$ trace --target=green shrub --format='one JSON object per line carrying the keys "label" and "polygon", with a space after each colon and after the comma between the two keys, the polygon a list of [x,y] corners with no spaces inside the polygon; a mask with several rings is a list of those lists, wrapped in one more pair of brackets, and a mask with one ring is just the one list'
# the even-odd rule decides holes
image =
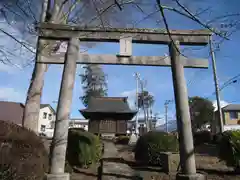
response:
{"label": "green shrub", "polygon": [[194,145],[197,146],[195,145],[200,145],[206,143],[211,143],[212,141],[212,135],[210,131],[202,131],[198,132],[195,132],[193,135]]}
{"label": "green shrub", "polygon": [[127,145],[129,141],[129,136],[118,136],[115,141],[116,145],[117,144]]}
{"label": "green shrub", "polygon": [[219,150],[220,148],[219,156],[221,159],[226,161],[227,165],[235,167],[237,169],[239,169],[240,165],[239,163],[240,161],[240,130],[236,130],[232,131],[227,131],[223,132],[221,140],[219,144]]}
{"label": "green shrub", "polygon": [[33,132],[27,129],[14,124],[11,124],[0,120],[0,179],[29,180],[42,180],[46,171],[48,170],[48,154],[40,137],[39,137]]}
{"label": "green shrub", "polygon": [[213,134],[212,143],[215,144],[219,144],[220,143],[223,136],[223,134],[222,133],[218,133],[214,135]]}
{"label": "green shrub", "polygon": [[94,135],[89,132],[81,130],[75,129],[70,129],[69,132],[68,137],[67,154],[66,152],[67,158],[67,160],[71,166],[76,166],[88,168],[91,164],[94,164],[100,160],[102,153],[101,154],[102,146],[101,142],[99,138],[99,137]]}
{"label": "green shrub", "polygon": [[136,144],[135,149],[135,160],[142,163],[152,165],[161,165],[160,152],[177,152],[178,150],[178,141],[176,137],[176,136],[162,132],[148,132],[139,138]]}

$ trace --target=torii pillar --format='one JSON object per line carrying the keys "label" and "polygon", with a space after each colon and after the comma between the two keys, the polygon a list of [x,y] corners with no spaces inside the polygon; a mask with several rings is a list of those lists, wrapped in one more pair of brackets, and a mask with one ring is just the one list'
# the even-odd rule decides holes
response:
{"label": "torii pillar", "polygon": [[62,78],[61,85],[57,110],[56,120],[54,134],[51,146],[50,167],[49,173],[46,177],[47,180],[70,180],[69,174],[64,172],[65,166],[65,162],[67,142],[68,135],[69,119],[71,109],[72,99],[73,90],[74,86],[76,70],[76,61],[78,57],[79,45],[79,38],[71,38],[69,41],[65,58],[64,67]]}
{"label": "torii pillar", "polygon": [[177,174],[176,180],[204,180],[207,178],[202,174],[196,173],[196,167],[194,151],[193,137],[192,132],[190,114],[189,110],[188,95],[186,83],[184,75],[184,67],[180,58],[180,54],[179,41],[174,41],[176,42],[171,42],[169,46],[169,50],[171,58],[171,65],[173,81],[174,90],[176,107],[177,122],[177,126],[179,137],[180,162],[181,166],[181,173]]}

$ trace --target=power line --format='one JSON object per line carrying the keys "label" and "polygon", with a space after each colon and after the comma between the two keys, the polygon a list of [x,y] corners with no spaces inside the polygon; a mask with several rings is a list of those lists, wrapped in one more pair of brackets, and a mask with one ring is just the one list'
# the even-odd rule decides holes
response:
{"label": "power line", "polygon": [[[223,85],[219,88],[219,92],[220,91],[232,84],[233,84],[237,83],[240,78],[240,74],[237,75],[224,82]],[[212,96],[216,94],[216,92],[213,92],[212,94],[204,98],[208,99]]]}

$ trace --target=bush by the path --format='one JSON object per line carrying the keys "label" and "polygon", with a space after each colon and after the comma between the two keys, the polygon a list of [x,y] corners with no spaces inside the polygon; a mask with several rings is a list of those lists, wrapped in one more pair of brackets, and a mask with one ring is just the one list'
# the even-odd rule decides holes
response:
{"label": "bush by the path", "polygon": [[76,166],[88,168],[91,164],[94,164],[100,160],[102,153],[101,154],[102,149],[102,145],[100,140],[99,137],[89,132],[83,130],[75,129],[70,129],[69,132],[68,136],[67,155],[67,160],[71,166]]}
{"label": "bush by the path", "polygon": [[129,136],[118,136],[117,138],[116,136],[115,143],[118,144],[127,145],[129,141]]}
{"label": "bush by the path", "polygon": [[200,145],[206,143],[211,143],[213,138],[212,139],[212,135],[210,131],[202,131],[198,132],[195,132],[193,135],[194,144],[195,146]]}
{"label": "bush by the path", "polygon": [[178,150],[178,141],[175,135],[164,133],[166,132],[148,132],[139,138],[136,144],[135,151],[135,160],[142,163],[146,164],[155,165],[161,165],[160,152],[177,152]]}
{"label": "bush by the path", "polygon": [[227,131],[223,132],[221,139],[219,143],[219,147],[220,151],[219,155],[221,159],[226,161],[227,165],[232,166],[239,170],[240,168],[240,130],[235,130],[233,131]]}
{"label": "bush by the path", "polygon": [[213,135],[212,139],[212,143],[215,144],[219,144],[221,142],[223,135],[223,133],[216,133],[218,134]]}
{"label": "bush by the path", "polygon": [[42,180],[46,171],[48,167],[48,155],[43,143],[40,137],[39,137],[33,132],[27,129],[14,124],[11,124],[0,120],[0,179],[29,180]]}

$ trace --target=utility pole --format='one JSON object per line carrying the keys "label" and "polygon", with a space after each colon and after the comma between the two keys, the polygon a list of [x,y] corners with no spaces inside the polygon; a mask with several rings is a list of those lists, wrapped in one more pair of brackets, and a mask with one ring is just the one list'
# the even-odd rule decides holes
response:
{"label": "utility pole", "polygon": [[168,107],[169,103],[173,102],[173,100],[166,100],[164,104],[165,106],[165,119],[166,129],[167,134],[168,132]]}
{"label": "utility pole", "polygon": [[149,131],[149,124],[147,119],[146,110],[144,104],[144,99],[145,101],[144,97],[145,98],[143,93],[144,91],[144,87],[143,80],[140,79],[139,82],[140,83],[141,95],[142,107],[144,112],[144,116],[146,127],[148,133]]}
{"label": "utility pole", "polygon": [[138,113],[139,109],[138,98],[139,91],[138,93],[138,87],[140,78],[140,74],[136,72],[135,71],[134,75],[136,79],[136,109],[137,111],[135,125],[135,132],[137,136],[139,134],[138,127]]}
{"label": "utility pole", "polygon": [[165,117],[166,129],[167,134],[168,132],[168,105],[167,100],[164,105],[165,105]]}
{"label": "utility pole", "polygon": [[[216,69],[216,65],[215,54],[213,48],[212,41],[212,37],[211,35],[209,42],[210,46],[210,50],[212,63],[213,73],[215,86],[216,96],[218,111],[217,116],[218,114],[218,118],[217,118],[219,122],[218,121],[217,125],[219,128],[219,130],[217,130],[218,132],[220,129],[221,134],[223,131],[223,122],[222,109],[221,109],[219,88],[217,74]],[[214,133],[218,133],[216,131]]]}

